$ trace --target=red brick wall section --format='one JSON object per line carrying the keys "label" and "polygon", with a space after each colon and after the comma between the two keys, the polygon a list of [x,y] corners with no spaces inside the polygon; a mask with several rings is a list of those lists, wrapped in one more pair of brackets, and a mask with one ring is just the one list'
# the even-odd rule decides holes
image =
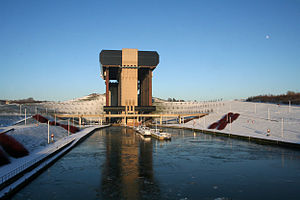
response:
{"label": "red brick wall section", "polygon": [[0,135],[0,144],[5,151],[11,156],[17,158],[23,157],[29,154],[28,150],[19,142],[16,140],[11,136],[7,135],[4,133]]}
{"label": "red brick wall section", "polygon": [[51,121],[50,120],[49,125],[56,126],[60,126],[61,124],[57,122],[55,124],[55,121]]}
{"label": "red brick wall section", "polygon": [[210,129],[214,129],[218,127],[219,123],[217,122],[216,122],[212,124],[207,128]]}
{"label": "red brick wall section", "polygon": [[223,119],[222,117],[218,122],[218,124],[223,124],[221,123],[227,122],[227,115],[225,115],[224,117],[223,115]]}
{"label": "red brick wall section", "polygon": [[218,130],[222,130],[227,126],[227,122],[226,121],[220,124],[219,125],[217,129]]}
{"label": "red brick wall section", "polygon": [[[71,133],[75,133],[79,131],[80,131],[77,127],[70,125],[69,126],[69,130]],[[68,125],[61,124],[60,126],[64,128],[66,130],[68,130]]]}
{"label": "red brick wall section", "polygon": [[235,113],[232,117],[232,122],[236,120],[240,115],[239,113]]}
{"label": "red brick wall section", "polygon": [[227,124],[231,122],[232,123],[241,115],[238,113],[232,114],[234,113],[230,112],[228,113],[222,117],[219,121],[215,122],[208,127],[208,129],[213,129],[217,128],[217,130],[223,130],[227,125]]}
{"label": "red brick wall section", "polygon": [[37,114],[32,117],[38,121],[38,122],[43,123],[47,123],[48,121],[49,120],[41,115]]}
{"label": "red brick wall section", "polygon": [[[38,115],[35,115],[32,117],[41,123],[47,123],[49,120],[41,115],[37,114]],[[57,122],[55,123],[54,121],[50,121],[49,124],[50,125],[54,126],[54,125],[63,127],[66,130],[68,130],[68,125],[61,124]],[[75,133],[79,131],[80,131],[77,127],[70,125],[69,124],[69,129],[71,133]]]}

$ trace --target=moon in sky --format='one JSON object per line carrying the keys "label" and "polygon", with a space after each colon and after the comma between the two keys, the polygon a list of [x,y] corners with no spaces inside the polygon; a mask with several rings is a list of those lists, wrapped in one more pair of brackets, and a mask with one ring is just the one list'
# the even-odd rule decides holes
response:
{"label": "moon in sky", "polygon": [[265,37],[267,39],[271,38],[269,37],[271,36],[267,34]]}

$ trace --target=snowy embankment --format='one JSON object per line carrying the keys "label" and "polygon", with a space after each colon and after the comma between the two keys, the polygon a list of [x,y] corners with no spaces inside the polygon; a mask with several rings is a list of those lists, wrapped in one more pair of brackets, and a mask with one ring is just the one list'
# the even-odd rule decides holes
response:
{"label": "snowy embankment", "polygon": [[[37,151],[42,148],[46,147],[48,143],[48,130],[47,132],[48,127],[47,124],[31,124],[26,126],[22,125],[18,125],[12,126],[14,130],[7,133],[8,135],[12,136],[18,141],[24,145],[29,152]],[[50,136],[53,132],[54,136],[54,140],[57,141],[67,136],[68,135],[68,131],[63,128],[59,126],[51,126],[50,125],[49,130]]]}
{"label": "snowy embankment", "polygon": [[[29,155],[22,158],[17,159],[9,157],[11,163],[0,167],[0,183],[1,189],[0,194],[0,198],[2,197],[15,188],[24,182],[30,177],[46,166],[54,160],[61,154],[74,146],[79,141],[93,131],[93,130],[101,128],[106,127],[105,125],[101,126],[94,126],[86,128],[75,134],[70,134],[68,137],[68,131],[58,126],[50,126],[50,134],[54,133],[54,142],[49,144],[48,143],[48,126],[45,124],[32,124],[25,126],[12,126],[7,128],[15,128],[5,134],[7,134],[12,136],[18,141],[24,145],[30,153]],[[16,176],[18,179],[14,180]],[[34,165],[34,169],[30,169],[33,167]],[[28,168],[30,170],[28,173]]]}
{"label": "snowy embankment", "polygon": [[[222,133],[240,136],[268,140],[291,143],[296,144],[300,144],[300,107],[296,106],[278,105],[274,104],[233,101],[226,101],[224,106],[218,108],[208,115],[199,119],[195,119],[185,124],[177,124],[171,126],[190,128],[219,133]],[[232,123],[227,124],[226,128],[222,130],[212,129],[208,129],[209,125],[219,120],[229,112],[235,113],[239,113],[240,115],[237,120]],[[270,132],[269,137],[267,134],[268,128]]]}

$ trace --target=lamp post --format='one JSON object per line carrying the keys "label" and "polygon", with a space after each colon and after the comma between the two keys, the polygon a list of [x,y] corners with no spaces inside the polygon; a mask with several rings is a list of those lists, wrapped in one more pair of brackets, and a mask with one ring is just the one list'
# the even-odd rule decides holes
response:
{"label": "lamp post", "polygon": [[48,145],[50,143],[49,136],[49,119],[48,122]]}
{"label": "lamp post", "polygon": [[26,107],[25,109],[25,127],[26,125]]}

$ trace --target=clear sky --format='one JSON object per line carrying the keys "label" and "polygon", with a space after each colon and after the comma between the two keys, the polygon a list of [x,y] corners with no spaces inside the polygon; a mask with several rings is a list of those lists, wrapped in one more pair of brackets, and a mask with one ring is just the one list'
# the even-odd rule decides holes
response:
{"label": "clear sky", "polygon": [[145,1],[82,0],[78,1],[32,0],[0,0],[0,65],[1,69],[0,88],[0,99],[18,99],[31,97],[41,100],[66,100],[94,93],[105,93],[105,83],[100,77],[99,52],[103,49],[109,49],[136,48],[140,50],[156,50],[160,56],[160,63],[153,73],[153,96],[163,98],[173,97],[177,99],[194,100],[229,99],[244,98],[255,95],[264,94],[280,94],[290,90],[300,93],[300,0],[294,0],[240,0],[174,1],[153,0]]}

